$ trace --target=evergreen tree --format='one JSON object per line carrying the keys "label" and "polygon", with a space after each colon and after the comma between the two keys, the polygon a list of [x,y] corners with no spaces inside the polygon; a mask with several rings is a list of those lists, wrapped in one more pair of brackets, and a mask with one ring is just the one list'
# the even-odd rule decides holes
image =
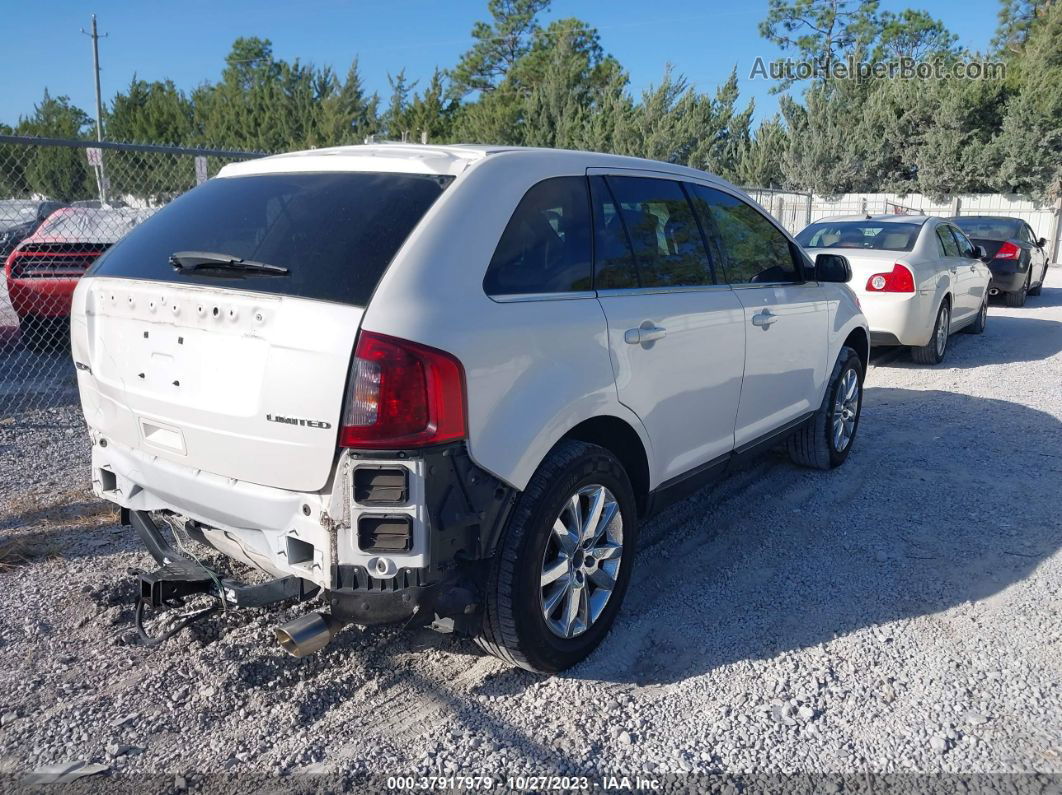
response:
{"label": "evergreen tree", "polygon": [[946,28],[943,22],[920,10],[906,9],[898,14],[888,11],[882,13],[877,22],[879,32],[873,60],[887,61],[903,58],[910,58],[916,61],[953,58],[957,53],[956,44],[958,37]]}
{"label": "evergreen tree", "polygon": [[745,186],[780,187],[785,184],[782,163],[788,144],[788,132],[780,115],[776,115],[761,123],[741,152],[737,165],[735,178],[737,182]]}
{"label": "evergreen tree", "polygon": [[415,95],[409,105],[407,115],[407,122],[413,138],[418,141],[423,135],[428,142],[441,143],[448,141],[451,136],[454,117],[459,102],[450,96],[444,73],[436,67],[431,79],[423,92]]}
{"label": "evergreen tree", "polygon": [[996,34],[992,43],[994,47],[1005,52],[1018,52],[1024,47],[1030,31],[1038,17],[1047,13],[1051,5],[1058,5],[1052,0],[1002,0],[998,16],[999,22]]}
{"label": "evergreen tree", "polygon": [[1052,199],[1062,196],[1062,4],[1054,3],[1045,8],[1029,28],[1026,43],[1010,66],[1016,70],[1020,91],[1009,99],[999,136],[992,142],[991,155],[998,165],[992,172],[990,183],[998,191],[1026,193],[1046,199]]}
{"label": "evergreen tree", "polygon": [[411,136],[410,101],[410,94],[415,87],[416,81],[411,83],[407,80],[404,68],[394,76],[388,74],[388,80],[391,90],[390,104],[381,119],[384,134],[391,140],[408,140]]}
{"label": "evergreen tree", "polygon": [[[880,23],[877,16],[878,0],[813,0],[769,0],[767,17],[759,25],[760,34],[784,50],[795,50],[801,60],[815,64],[824,74],[828,73],[834,63],[850,55],[860,57],[869,52],[880,28]],[[779,91],[789,87],[795,81],[787,78],[774,89]]]}
{"label": "evergreen tree", "polygon": [[474,91],[491,92],[501,84],[515,63],[529,51],[533,35],[539,28],[537,16],[549,7],[550,0],[488,0],[488,10],[492,18],[491,22],[476,22],[471,33],[475,42],[470,50],[462,55],[451,75],[453,92],[456,97],[462,97]]}
{"label": "evergreen tree", "polygon": [[[28,194],[67,201],[93,197],[98,192],[92,171],[88,166],[85,150],[78,148],[56,147],[33,147],[23,161],[21,178],[24,182]],[[18,135],[74,139],[87,137],[95,122],[83,110],[73,105],[67,96],[53,97],[46,88],[43,97],[31,116],[20,118],[15,130]]]}
{"label": "evergreen tree", "polygon": [[367,136],[376,132],[379,126],[378,115],[379,98],[374,94],[370,96],[366,95],[359,72],[358,61],[355,57],[348,70],[346,79],[338,89],[323,102],[322,127],[326,134],[328,144],[335,145],[362,143]]}

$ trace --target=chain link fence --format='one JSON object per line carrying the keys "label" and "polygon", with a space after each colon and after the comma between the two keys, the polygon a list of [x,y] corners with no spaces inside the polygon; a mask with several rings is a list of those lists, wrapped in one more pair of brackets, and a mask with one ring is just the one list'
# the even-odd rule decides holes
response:
{"label": "chain link fence", "polygon": [[122,236],[176,196],[215,175],[227,163],[262,156],[258,153],[0,135],[0,262],[5,270],[0,285],[0,424],[6,432],[27,428],[67,426],[81,422],[73,363],[69,354],[69,315],[74,287],[88,266]]}

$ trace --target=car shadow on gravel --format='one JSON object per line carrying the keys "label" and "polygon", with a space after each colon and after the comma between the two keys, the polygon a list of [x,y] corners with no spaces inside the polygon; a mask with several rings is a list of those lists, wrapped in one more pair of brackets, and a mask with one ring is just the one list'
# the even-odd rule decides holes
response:
{"label": "car shadow on gravel", "polygon": [[[995,365],[1039,361],[1051,358],[1062,351],[1062,322],[1022,316],[990,314],[987,328],[983,335],[974,335],[961,332],[952,335],[944,362],[932,369],[965,369]],[[878,367],[913,369],[927,369],[927,365],[914,363],[906,349],[878,348],[872,353],[871,364]]]}
{"label": "car shadow on gravel", "polygon": [[[845,466],[825,474],[798,469],[777,455],[704,490],[646,524],[627,601],[609,637],[591,657],[566,676],[643,686],[676,682],[746,660],[771,658],[865,630],[886,635],[903,631],[902,622],[989,598],[1022,580],[1062,544],[1058,522],[1062,512],[1062,422],[1053,416],[1015,403],[939,391],[868,388],[858,442]],[[492,692],[520,691],[530,681],[523,672],[505,671],[483,684]]]}

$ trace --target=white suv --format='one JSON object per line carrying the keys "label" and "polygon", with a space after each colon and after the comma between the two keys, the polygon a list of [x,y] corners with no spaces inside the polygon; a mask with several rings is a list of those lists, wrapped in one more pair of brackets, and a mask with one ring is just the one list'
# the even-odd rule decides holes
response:
{"label": "white suv", "polygon": [[[742,455],[786,443],[795,462],[827,470],[846,460],[858,425],[870,334],[857,302],[844,283],[852,274],[844,256],[822,255],[814,264],[769,216],[734,187],[701,171],[652,161],[583,152],[472,146],[371,145],[301,152],[232,165],[146,220],[98,260],[76,288],[72,317],[73,355],[91,439],[94,490],[121,507],[162,567],[142,576],[137,618],[191,594],[211,593],[235,607],[322,595],[325,608],[277,629],[282,646],[299,655],[321,648],[342,625],[422,621],[469,634],[490,652],[533,671],[558,672],[585,657],[610,629],[632,573],[639,520],[724,472]],[[229,580],[185,554],[191,537],[276,578],[253,586]]]}

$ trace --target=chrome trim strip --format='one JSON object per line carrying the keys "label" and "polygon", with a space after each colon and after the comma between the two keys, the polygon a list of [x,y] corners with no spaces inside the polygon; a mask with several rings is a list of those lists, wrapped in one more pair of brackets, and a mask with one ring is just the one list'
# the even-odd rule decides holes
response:
{"label": "chrome trim strip", "polygon": [[517,294],[487,295],[489,299],[497,303],[510,303],[567,300],[581,300],[597,298],[595,291],[577,291],[575,292],[535,293]]}
{"label": "chrome trim strip", "polygon": [[692,286],[658,287],[616,288],[597,290],[597,297],[602,298],[624,296],[658,294],[707,292],[723,290],[727,291],[731,289],[731,285],[725,284],[716,284],[712,285]]}
{"label": "chrome trim strip", "polygon": [[804,281],[796,282],[786,281],[772,282],[740,283],[735,283],[730,286],[734,289],[739,289],[743,290],[770,287],[801,287],[818,286],[819,283],[815,280],[805,279]]}

